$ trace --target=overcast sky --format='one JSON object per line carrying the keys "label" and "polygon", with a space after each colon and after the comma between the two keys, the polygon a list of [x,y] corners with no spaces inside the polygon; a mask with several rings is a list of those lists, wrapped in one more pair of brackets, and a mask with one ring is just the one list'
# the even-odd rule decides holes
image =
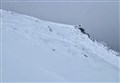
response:
{"label": "overcast sky", "polygon": [[[86,31],[87,32],[93,37],[101,41],[104,41],[109,44],[108,45],[112,46],[112,48],[118,51],[120,51],[119,48],[119,11],[119,2],[108,2],[111,1],[119,1],[117,0],[111,0],[104,2],[105,0],[101,0],[102,2],[95,2],[99,0],[92,0],[92,2],[89,0],[82,0],[85,2],[21,2],[26,0],[11,0],[13,1],[22,1],[20,2],[10,2],[10,1],[10,0],[4,0],[2,1],[6,1],[2,3],[2,7],[3,9],[13,11],[19,13],[28,15],[39,18],[40,19],[50,21],[67,24],[74,25],[81,24]],[[31,1],[35,1],[35,0],[28,0]],[[37,0],[36,1],[40,1],[41,0]],[[47,0],[43,0],[45,1]],[[56,0],[52,0],[54,1]],[[63,1],[65,0],[61,0]],[[9,1],[8,3],[7,1]]]}

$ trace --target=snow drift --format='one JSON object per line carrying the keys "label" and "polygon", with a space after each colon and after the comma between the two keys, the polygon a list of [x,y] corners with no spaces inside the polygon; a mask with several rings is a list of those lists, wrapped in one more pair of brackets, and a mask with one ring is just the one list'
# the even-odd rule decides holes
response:
{"label": "snow drift", "polygon": [[79,29],[72,25],[68,25],[55,23],[46,21],[40,20],[36,18],[20,14],[17,14],[13,12],[2,10],[0,10],[2,21],[2,26],[0,27],[2,31],[2,56],[3,64],[2,62],[3,75],[2,73],[3,78],[3,82],[119,82],[119,57],[115,55],[119,55],[118,53],[108,48],[102,44],[96,41],[91,40],[88,36],[88,35],[82,33]]}

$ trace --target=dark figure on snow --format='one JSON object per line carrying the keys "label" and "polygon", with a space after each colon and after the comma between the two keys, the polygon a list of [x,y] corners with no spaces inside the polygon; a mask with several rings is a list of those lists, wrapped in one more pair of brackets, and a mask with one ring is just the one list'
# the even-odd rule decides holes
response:
{"label": "dark figure on snow", "polygon": [[78,29],[83,33],[86,34],[85,30],[80,26],[82,25],[78,25]]}
{"label": "dark figure on snow", "polygon": [[90,39],[90,35],[87,33],[85,31],[81,26],[82,25],[77,25],[74,27],[78,29],[84,34],[86,34]]}
{"label": "dark figure on snow", "polygon": [[86,34],[85,30],[82,28],[78,28],[82,33]]}

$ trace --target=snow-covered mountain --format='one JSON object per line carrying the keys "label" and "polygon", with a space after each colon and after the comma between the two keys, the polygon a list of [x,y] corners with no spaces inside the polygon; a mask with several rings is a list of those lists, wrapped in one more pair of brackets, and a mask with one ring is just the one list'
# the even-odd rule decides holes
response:
{"label": "snow-covered mountain", "polygon": [[37,82],[119,82],[119,56],[118,58],[119,53],[107,48],[106,46],[100,43],[95,40],[93,40],[86,34],[85,34],[80,30],[73,25],[68,25],[55,23],[46,21],[40,20],[36,18],[20,14],[17,14],[13,12],[2,10],[0,10],[2,21],[2,26],[0,27],[2,31],[2,80],[5,82]]}

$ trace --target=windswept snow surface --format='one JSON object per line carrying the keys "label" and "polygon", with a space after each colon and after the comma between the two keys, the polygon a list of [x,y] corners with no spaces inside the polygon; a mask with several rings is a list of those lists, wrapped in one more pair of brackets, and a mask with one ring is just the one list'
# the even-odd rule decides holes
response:
{"label": "windswept snow surface", "polygon": [[119,54],[118,53],[112,50],[106,50],[108,49],[104,45],[90,39],[87,35],[83,34],[80,30],[76,29],[73,25],[69,25],[54,23],[46,21],[43,21],[36,18],[11,12],[10,11],[0,10],[2,21],[2,33],[2,49],[3,53],[2,58],[3,62],[2,65],[3,73],[2,78],[3,76],[3,82],[119,82],[119,57],[115,55]]}

